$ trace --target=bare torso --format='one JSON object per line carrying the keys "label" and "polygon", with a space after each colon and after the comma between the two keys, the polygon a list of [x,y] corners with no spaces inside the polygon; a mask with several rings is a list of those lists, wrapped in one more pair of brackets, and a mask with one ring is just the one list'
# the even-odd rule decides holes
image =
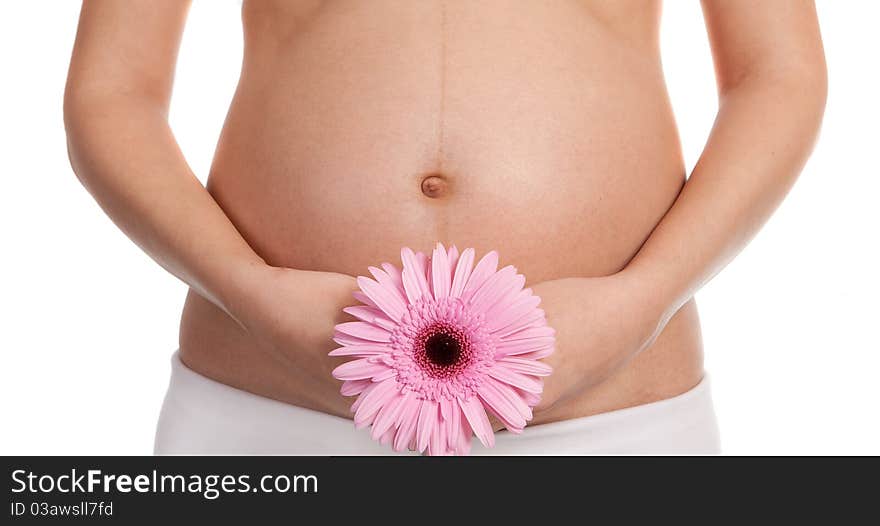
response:
{"label": "bare torso", "polygon": [[[208,188],[251,246],[271,265],[358,275],[382,261],[397,262],[401,245],[426,252],[438,241],[483,252],[497,248],[504,264],[514,264],[530,283],[563,277],[609,275],[626,265],[676,198],[686,176],[676,130],[665,88],[658,47],[659,2],[643,0],[590,2],[436,1],[265,1],[244,3],[245,56],[242,77],[218,147]],[[673,396],[696,384],[703,372],[696,306],[691,302],[679,311],[656,342],[603,383],[541,418],[549,420],[582,416]],[[299,386],[287,380],[273,359],[258,352],[238,325],[212,304],[190,292],[181,325],[181,357],[192,368],[225,383],[289,403],[307,405]]]}

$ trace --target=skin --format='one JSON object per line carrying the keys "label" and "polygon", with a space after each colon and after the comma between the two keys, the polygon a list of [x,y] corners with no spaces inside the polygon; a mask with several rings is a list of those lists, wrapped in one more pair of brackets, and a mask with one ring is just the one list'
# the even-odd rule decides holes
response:
{"label": "skin", "polygon": [[218,147],[206,190],[190,170],[166,122],[175,61],[189,3],[86,0],[83,8],[64,99],[71,163],[80,180],[119,227],[164,268],[191,286],[181,322],[181,357],[188,366],[209,377],[264,396],[346,417],[350,405],[329,373],[341,360],[327,358],[334,324],[349,319],[340,309],[353,303],[354,276],[382,261],[397,262],[401,245],[427,252],[437,240],[483,252],[494,248],[525,275],[557,333],[557,352],[546,360],[555,367],[533,421],[539,423],[583,416],[674,396],[694,386],[702,376],[702,349],[693,295],[743,248],[782,200],[805,163],[820,126],[826,95],[826,70],[814,6],[806,0],[706,0],[702,3],[716,66],[720,109],[701,158],[687,180],[661,70],[658,39],[660,3],[638,1],[553,3],[461,2],[244,2],[245,53],[241,79]]}

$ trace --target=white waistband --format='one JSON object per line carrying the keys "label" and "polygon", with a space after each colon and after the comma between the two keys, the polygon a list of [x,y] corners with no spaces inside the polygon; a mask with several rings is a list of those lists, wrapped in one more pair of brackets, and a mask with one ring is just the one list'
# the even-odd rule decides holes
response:
{"label": "white waistband", "polygon": [[[371,440],[367,430],[356,430],[351,420],[284,403],[246,392],[207,378],[186,367],[176,351],[172,358],[172,374],[156,433],[155,453],[348,455],[393,454],[390,449]],[[496,433],[496,448],[486,450],[475,439],[472,454],[710,454],[719,452],[718,432],[707,376],[698,385],[683,394],[665,400],[591,416],[527,427],[521,435],[504,432]]]}

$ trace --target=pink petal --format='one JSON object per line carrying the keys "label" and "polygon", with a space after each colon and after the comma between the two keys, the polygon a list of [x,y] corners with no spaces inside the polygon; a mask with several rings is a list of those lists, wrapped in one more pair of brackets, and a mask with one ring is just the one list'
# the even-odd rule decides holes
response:
{"label": "pink petal", "polygon": [[398,298],[402,303],[406,303],[406,295],[402,285],[400,271],[392,265],[388,263],[382,263],[382,269],[371,266],[368,269],[378,283]]}
{"label": "pink petal", "polygon": [[447,254],[442,244],[439,242],[433,252],[432,261],[432,274],[433,294],[436,299],[448,297],[451,285],[451,271]]}
{"label": "pink petal", "polygon": [[524,428],[526,424],[525,418],[521,415],[516,406],[497,389],[497,383],[493,381],[485,381],[478,391],[479,397],[490,411],[503,423],[508,430],[518,430]]}
{"label": "pink petal", "polygon": [[332,372],[333,377],[339,380],[358,380],[370,378],[389,369],[385,364],[372,362],[365,358],[345,363],[335,368]]}
{"label": "pink petal", "polygon": [[510,282],[505,285],[500,285],[502,288],[501,292],[496,294],[495,297],[490,299],[484,303],[484,307],[481,307],[484,312],[506,312],[507,308],[518,302],[523,301],[532,296],[531,292],[525,292],[524,286],[525,282],[525,277],[518,273]]}
{"label": "pink petal", "polygon": [[463,252],[459,258],[454,271],[450,295],[453,297],[461,297],[465,286],[471,273],[473,265],[475,252],[473,248],[468,248]]}
{"label": "pink petal", "polygon": [[527,353],[519,354],[516,356],[519,358],[531,360],[539,360],[544,358],[554,353],[554,347],[546,347],[541,349]]}
{"label": "pink petal", "polygon": [[368,344],[344,346],[334,349],[327,354],[330,356],[350,356],[367,357],[388,354],[391,349],[376,343],[368,343]]}
{"label": "pink petal", "polygon": [[439,401],[439,405],[441,420],[445,421],[451,419],[451,400],[442,396]]}
{"label": "pink petal", "polygon": [[389,332],[389,333],[394,331],[398,327],[397,323],[392,321],[384,316],[380,316],[382,317],[377,317],[371,322],[375,325]]}
{"label": "pink petal", "polygon": [[352,336],[338,331],[334,331],[333,341],[342,346],[356,346],[377,345],[381,343]]}
{"label": "pink petal", "polygon": [[468,455],[471,450],[471,440],[473,432],[466,418],[460,418],[460,431],[456,441],[456,453],[460,455]]}
{"label": "pink petal", "polygon": [[391,381],[374,384],[376,387],[362,395],[363,400],[359,405],[356,410],[354,418],[356,428],[361,428],[372,423],[374,415],[398,392],[396,382]]}
{"label": "pink petal", "polygon": [[371,437],[375,440],[382,436],[396,423],[400,414],[405,407],[405,403],[407,395],[398,393],[385,404],[378,412],[373,424],[371,432]]}
{"label": "pink petal", "polygon": [[504,341],[511,341],[534,338],[540,337],[555,336],[555,330],[549,326],[543,325],[541,326],[537,326],[525,328],[519,331],[504,335],[501,339]]}
{"label": "pink petal", "polygon": [[544,349],[553,346],[555,342],[555,337],[540,337],[527,339],[507,341],[501,340],[496,345],[496,356],[507,356],[523,354]]}
{"label": "pink petal", "polygon": [[406,292],[403,286],[402,279],[401,270],[396,267],[390,263],[384,262],[381,266],[386,273],[389,277],[391,281],[397,289],[399,293],[402,298],[406,298]]}
{"label": "pink petal", "polygon": [[421,264],[422,262],[422,257],[424,257],[425,273],[426,281],[429,287],[429,297],[433,296],[432,283],[432,271],[433,267],[430,258],[420,252],[416,254],[417,261],[418,259]]}
{"label": "pink petal", "polygon": [[402,277],[403,285],[407,296],[410,303],[414,303],[419,300],[422,296],[430,296],[430,292],[426,277],[425,269],[411,249],[405,247],[401,249],[401,258],[403,266]]}
{"label": "pink petal", "polygon": [[414,396],[406,400],[404,404],[404,408],[400,420],[400,425],[393,444],[393,450],[400,452],[407,448],[415,435],[417,425],[417,421],[421,404]]}
{"label": "pink petal", "polygon": [[529,298],[536,297],[530,288],[523,288],[520,290],[509,290],[502,298],[506,301],[497,301],[489,308],[485,310],[485,315],[487,319],[492,318],[496,318],[502,315],[514,304],[522,302]]}
{"label": "pink petal", "polygon": [[498,263],[498,254],[494,251],[490,251],[478,262],[468,278],[468,281],[461,294],[462,299],[468,300],[474,292],[479,289],[488,278],[495,274]]}
{"label": "pink petal", "polygon": [[430,268],[429,261],[429,257],[425,253],[419,252],[415,252],[415,258],[418,263],[419,267],[423,273],[427,273]]}
{"label": "pink petal", "polygon": [[527,313],[526,315],[516,320],[507,326],[497,330],[494,333],[500,337],[503,337],[519,331],[525,328],[529,328],[533,326],[537,326],[546,325],[545,313],[543,309],[537,308]]}
{"label": "pink petal", "polygon": [[335,325],[336,331],[347,335],[366,340],[377,342],[391,342],[391,334],[386,330],[374,325],[360,321],[346,322]]}
{"label": "pink petal", "polygon": [[495,443],[494,437],[494,433],[483,406],[475,395],[465,399],[458,398],[458,402],[470,426],[475,434],[484,446],[489,447],[493,447]]}
{"label": "pink petal", "polygon": [[513,386],[528,392],[536,393],[541,393],[543,388],[542,382],[539,379],[513,371],[503,364],[496,364],[487,371],[489,375],[499,381]]}
{"label": "pink petal", "polygon": [[453,406],[452,400],[445,397],[441,399],[447,402],[447,414],[441,424],[442,433],[440,439],[441,448],[444,450],[444,454],[454,454],[456,447],[457,434],[453,424],[453,415],[460,412],[457,406]]}
{"label": "pink petal", "polygon": [[437,409],[436,402],[428,400],[423,400],[421,406],[417,426],[417,451],[424,452],[427,447],[437,419]]}
{"label": "pink petal", "polygon": [[523,392],[509,385],[495,381],[489,381],[490,388],[494,389],[508,402],[513,406],[520,416],[521,416],[527,421],[531,420],[533,416],[532,409],[524,400],[520,393]]}
{"label": "pink petal", "polygon": [[363,291],[357,290],[352,293],[353,297],[357,300],[364,304],[375,308],[381,310]]}
{"label": "pink petal", "polygon": [[495,329],[494,333],[498,335],[508,335],[528,327],[546,325],[545,313],[542,309],[536,308],[532,308],[519,316],[505,325]]}
{"label": "pink petal", "polygon": [[[449,447],[455,450],[459,450],[458,442],[461,438],[461,428],[462,424],[461,419],[461,410],[458,405],[454,401],[450,401],[449,411],[451,414],[451,425],[449,437]],[[471,439],[468,435],[468,441]]]}
{"label": "pink petal", "polygon": [[343,396],[353,396],[361,393],[372,383],[370,379],[363,379],[361,380],[352,380],[344,381],[340,391]]}
{"label": "pink petal", "polygon": [[384,318],[388,319],[385,313],[379,309],[375,307],[364,305],[358,305],[354,306],[343,307],[343,311],[363,321],[371,323],[377,318]]}
{"label": "pink petal", "polygon": [[508,326],[526,315],[536,309],[541,300],[536,296],[526,295],[511,303],[506,303],[505,300],[500,301],[495,305],[506,305],[506,309],[493,309],[493,315],[486,313],[487,327],[490,331],[498,330]]}
{"label": "pink petal", "polygon": [[379,382],[383,382],[390,379],[394,378],[396,379],[398,372],[394,369],[389,367],[387,370],[371,377],[371,381],[375,383]]}
{"label": "pink petal", "polygon": [[401,305],[406,305],[407,301],[405,290],[403,289],[400,272],[392,267],[394,274],[390,274],[384,270],[370,266],[368,269],[380,285],[397,299]]}
{"label": "pink petal", "polygon": [[437,456],[442,455],[445,451],[445,441],[444,426],[442,421],[436,421],[432,432],[428,441],[427,454],[433,456]]}
{"label": "pink petal", "polygon": [[398,321],[405,311],[406,307],[404,300],[393,287],[390,283],[387,287],[373,280],[363,276],[357,276],[357,284],[361,289],[373,302],[377,306],[393,320]]}
{"label": "pink petal", "polygon": [[524,402],[528,405],[532,407],[536,406],[540,403],[541,397],[539,394],[524,392],[523,391],[522,395]]}
{"label": "pink petal", "polygon": [[389,428],[379,439],[379,443],[382,445],[387,445],[392,441],[396,431],[394,428]]}
{"label": "pink petal", "polygon": [[507,357],[500,358],[498,363],[502,363],[509,369],[525,374],[540,376],[547,376],[552,373],[552,367],[545,363],[533,360],[525,359],[509,356]]}
{"label": "pink petal", "polygon": [[470,297],[469,301],[475,311],[480,312],[485,312],[505,295],[513,295],[520,291],[525,281],[523,276],[517,275],[515,267],[508,265],[487,279],[481,287]]}
{"label": "pink petal", "polygon": [[485,410],[499,420],[507,430],[515,433],[521,430],[525,427],[526,423],[516,412],[515,410],[495,395],[488,393],[478,395],[485,406]]}
{"label": "pink petal", "polygon": [[371,392],[376,388],[378,384],[374,384],[369,380],[364,380],[370,382],[370,385],[366,387],[362,393],[355,401],[351,406],[351,412],[356,413],[359,408],[362,404],[367,395]]}
{"label": "pink petal", "polygon": [[450,270],[450,283],[454,275],[454,272],[456,268],[459,257],[459,252],[456,246],[452,245],[448,250],[448,258]]}

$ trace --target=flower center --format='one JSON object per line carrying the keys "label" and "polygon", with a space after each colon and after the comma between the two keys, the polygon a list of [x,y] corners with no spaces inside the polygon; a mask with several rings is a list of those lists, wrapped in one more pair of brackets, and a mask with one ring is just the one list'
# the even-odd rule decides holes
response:
{"label": "flower center", "polygon": [[467,397],[473,395],[485,379],[489,369],[495,362],[496,336],[488,331],[482,314],[475,314],[458,298],[447,297],[439,299],[420,299],[408,305],[407,312],[392,332],[390,342],[393,350],[388,357],[390,366],[395,370],[397,381],[416,393],[419,399],[436,401],[443,397],[458,396]]}
{"label": "flower center", "polygon": [[453,365],[458,362],[462,355],[461,342],[454,335],[444,332],[438,332],[426,338],[425,345],[425,357],[433,364],[440,367],[448,367]]}
{"label": "flower center", "polygon": [[471,338],[459,328],[453,325],[441,322],[425,327],[414,339],[413,357],[424,373],[435,379],[455,377],[468,367],[473,361],[473,352]]}

